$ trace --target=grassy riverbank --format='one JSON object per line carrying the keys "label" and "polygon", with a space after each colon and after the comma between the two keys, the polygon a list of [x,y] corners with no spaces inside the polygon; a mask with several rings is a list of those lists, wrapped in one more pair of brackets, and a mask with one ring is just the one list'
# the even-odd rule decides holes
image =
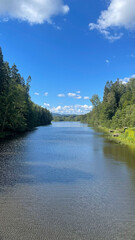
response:
{"label": "grassy riverbank", "polygon": [[103,127],[99,126],[98,129],[103,132],[107,134],[107,137],[111,140],[116,142],[120,144],[123,144],[135,147],[135,128],[131,129],[119,129],[113,130]]}
{"label": "grassy riverbank", "polygon": [[104,126],[99,129],[101,129],[107,132],[109,137],[117,142],[128,145],[133,145],[135,148],[135,78],[132,78],[125,84],[120,80],[118,78],[116,82],[108,81],[105,86],[104,91],[102,102],[100,99],[98,95],[94,94],[90,100],[93,106],[92,110],[87,114],[82,116],[81,119],[82,122],[86,122],[92,126]]}

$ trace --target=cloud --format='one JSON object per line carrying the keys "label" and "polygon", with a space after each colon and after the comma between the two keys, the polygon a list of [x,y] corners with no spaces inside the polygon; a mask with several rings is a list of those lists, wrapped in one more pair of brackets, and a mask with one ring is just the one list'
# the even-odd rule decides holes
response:
{"label": "cloud", "polygon": [[34,95],[39,96],[39,93],[37,92],[35,92]]}
{"label": "cloud", "polygon": [[90,98],[87,96],[84,97],[85,100],[89,100]]}
{"label": "cloud", "polygon": [[67,105],[63,106],[51,107],[49,105],[48,109],[53,113],[64,114],[79,114],[77,115],[81,114],[85,114],[91,111],[92,110],[92,106],[86,105]]}
{"label": "cloud", "polygon": [[107,59],[106,62],[108,64],[111,62]]}
{"label": "cloud", "polygon": [[[104,37],[112,41],[120,39],[123,35],[123,33],[121,32],[119,32],[120,27],[121,28],[124,28],[128,30],[134,30],[135,28],[135,1],[133,0],[111,0],[107,10],[102,11],[97,21],[97,23],[90,23],[89,25],[89,29],[92,30],[96,29],[97,30],[102,34],[104,35]],[[112,33],[112,29],[114,33],[113,35]],[[115,30],[118,30],[118,33],[117,31]]]}
{"label": "cloud", "polygon": [[46,103],[44,103],[44,106],[49,108],[50,106],[50,104]]}
{"label": "cloud", "polygon": [[82,99],[82,96],[78,95],[74,98],[77,99]]}
{"label": "cloud", "polygon": [[51,23],[52,22],[51,18],[55,16],[61,14],[67,14],[69,11],[69,7],[68,5],[64,5],[63,0],[16,0],[0,0],[0,16],[3,20],[6,19],[17,19],[22,21],[26,21],[31,24],[41,24],[45,22]]}
{"label": "cloud", "polygon": [[[75,93],[69,93],[67,94],[69,98],[70,97],[77,99],[81,99],[83,97]],[[79,90],[78,92],[80,92]]]}
{"label": "cloud", "polygon": [[65,97],[65,94],[59,94],[56,96],[61,97]]}
{"label": "cloud", "polygon": [[47,97],[48,96],[48,92],[45,92],[44,95],[45,96]]}
{"label": "cloud", "polygon": [[80,94],[80,91],[76,91],[77,94]]}
{"label": "cloud", "polygon": [[131,54],[130,57],[135,58],[135,55],[133,54]]}
{"label": "cloud", "polygon": [[63,29],[59,26],[56,26],[56,29],[60,31],[61,30]]}
{"label": "cloud", "polygon": [[124,84],[127,84],[131,78],[135,78],[135,75],[131,75],[130,77],[126,77],[122,79],[118,79]]}
{"label": "cloud", "polygon": [[76,95],[76,93],[68,93],[68,96],[71,97],[75,97]]}

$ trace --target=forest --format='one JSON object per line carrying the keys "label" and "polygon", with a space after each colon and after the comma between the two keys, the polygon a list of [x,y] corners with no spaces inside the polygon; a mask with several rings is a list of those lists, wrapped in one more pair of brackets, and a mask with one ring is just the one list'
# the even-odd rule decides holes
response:
{"label": "forest", "polygon": [[105,86],[104,90],[103,101],[101,101],[98,95],[94,94],[90,100],[93,106],[93,110],[87,114],[80,117],[82,122],[86,122],[93,126],[100,126],[113,129],[131,128],[135,128],[135,78],[131,78],[127,83],[124,83],[118,79],[117,80],[116,82],[108,81]]}
{"label": "forest", "polygon": [[81,119],[81,115],[59,115],[61,114],[57,115],[58,114],[54,115],[53,116],[53,121],[56,122],[69,121],[73,122],[74,121],[80,121]]}
{"label": "forest", "polygon": [[37,126],[43,125],[47,125],[51,123],[52,117],[51,113],[46,109],[39,106],[32,102],[29,94],[31,78],[30,75],[25,83],[24,79],[20,74],[15,63],[10,69],[9,63],[4,61],[3,58],[2,50],[0,47],[0,136],[4,135],[4,133],[9,132],[22,132],[30,130]]}

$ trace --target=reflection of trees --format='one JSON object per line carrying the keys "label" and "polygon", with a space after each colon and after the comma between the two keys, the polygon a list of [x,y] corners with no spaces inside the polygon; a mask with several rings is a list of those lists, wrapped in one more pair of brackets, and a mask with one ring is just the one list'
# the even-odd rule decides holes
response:
{"label": "reflection of trees", "polygon": [[[33,140],[33,135],[36,135],[36,131],[23,135],[13,139],[9,141],[5,141],[0,144],[0,192],[4,190],[6,186],[7,187],[13,187],[17,184],[23,184],[34,185],[38,184],[51,183],[59,183],[63,184],[73,183],[81,179],[84,180],[93,180],[93,175],[84,171],[70,168],[61,168],[49,166],[46,161],[49,157],[51,160],[54,156],[51,151],[48,156],[46,150],[43,152],[38,151],[37,155],[33,149],[34,148],[38,149],[41,144],[43,149],[44,145],[44,141],[38,141],[38,148],[36,145],[37,141]],[[42,132],[42,130],[38,130],[37,132]]]}
{"label": "reflection of trees", "polygon": [[135,170],[135,148],[127,147],[128,146],[124,146],[117,144],[114,143],[110,144],[104,145],[103,151],[106,158],[112,158],[113,160],[125,163],[128,167],[134,170]]}
{"label": "reflection of trees", "polygon": [[110,143],[112,144],[108,144],[104,145],[103,150],[104,155],[107,160],[110,159],[112,159],[116,161],[121,163],[125,163],[125,165],[130,169],[128,169],[133,180],[134,184],[135,184],[135,171],[134,173],[135,169],[135,148],[119,145],[120,144]]}

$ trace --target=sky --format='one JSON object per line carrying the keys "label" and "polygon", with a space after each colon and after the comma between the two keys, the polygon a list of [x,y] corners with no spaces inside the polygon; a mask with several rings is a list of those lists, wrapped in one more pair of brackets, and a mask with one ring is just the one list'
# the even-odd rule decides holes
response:
{"label": "sky", "polygon": [[4,60],[9,62],[11,67],[14,62],[16,64],[22,76],[26,79],[30,74],[32,78],[30,93],[32,101],[44,107],[48,108],[51,112],[63,114],[84,114],[90,111],[92,107],[89,99],[91,98],[93,94],[98,94],[101,100],[102,100],[105,83],[109,80],[115,81],[118,78],[125,82],[131,77],[135,75],[135,0],[37,0],[0,0],[0,45],[3,51]]}

